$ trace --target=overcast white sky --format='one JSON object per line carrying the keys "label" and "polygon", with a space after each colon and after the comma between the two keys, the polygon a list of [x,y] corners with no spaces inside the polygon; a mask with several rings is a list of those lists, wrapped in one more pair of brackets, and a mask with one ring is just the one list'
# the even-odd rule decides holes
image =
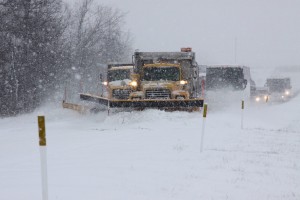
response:
{"label": "overcast white sky", "polygon": [[134,49],[138,49],[141,51],[177,51],[182,47],[192,47],[196,53],[198,63],[203,64],[230,64],[235,63],[235,37],[237,46],[237,63],[255,67],[271,67],[287,65],[300,65],[300,0],[95,0],[100,3],[118,8],[127,13],[126,20],[126,26],[134,36]]}

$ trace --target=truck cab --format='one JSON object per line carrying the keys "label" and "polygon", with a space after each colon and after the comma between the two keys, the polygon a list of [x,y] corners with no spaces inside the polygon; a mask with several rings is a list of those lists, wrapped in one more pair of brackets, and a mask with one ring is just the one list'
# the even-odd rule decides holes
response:
{"label": "truck cab", "polygon": [[291,82],[290,78],[268,78],[266,81],[266,82],[265,86],[269,88],[270,96],[270,100],[282,100],[284,101],[289,99],[292,95],[292,90]]}
{"label": "truck cab", "polygon": [[187,100],[198,97],[200,92],[199,83],[199,69],[195,59],[195,53],[189,48],[182,48],[180,52],[135,52],[134,57],[133,55],[134,70],[138,78],[137,82],[138,84],[137,91],[131,93],[130,98],[133,99],[174,99]]}
{"label": "truck cab", "polygon": [[131,96],[132,99],[138,98],[141,99],[189,99],[189,95],[187,81],[183,79],[182,74],[181,68],[180,64],[172,63],[168,63],[160,62],[162,63],[148,64],[144,64],[142,70],[140,81],[140,92],[132,93]]}
{"label": "truck cab", "polygon": [[213,91],[211,92],[226,91],[236,92],[243,91],[246,96],[246,97],[250,97],[254,91],[255,89],[255,83],[252,79],[250,73],[250,68],[246,66],[238,65],[212,65],[206,67],[206,71],[205,88],[206,92]]}
{"label": "truck cab", "polygon": [[107,92],[107,97],[110,99],[128,99],[130,95],[131,92],[134,91],[136,85],[135,84],[132,80],[133,69],[133,65],[131,64],[109,64],[107,70],[107,80],[103,82],[103,84],[106,88]]}
{"label": "truck cab", "polygon": [[239,66],[233,66],[223,65],[221,66],[208,66],[206,70],[206,90],[218,90],[222,89],[227,88],[234,91],[237,90],[243,90],[247,87],[248,81],[245,76],[243,67]]}

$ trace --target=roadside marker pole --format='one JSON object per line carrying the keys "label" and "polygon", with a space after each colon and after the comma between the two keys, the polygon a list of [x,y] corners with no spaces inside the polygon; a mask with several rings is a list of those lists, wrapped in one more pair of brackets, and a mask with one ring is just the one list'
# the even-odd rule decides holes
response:
{"label": "roadside marker pole", "polygon": [[83,93],[83,83],[84,82],[80,81],[80,93]]}
{"label": "roadside marker pole", "polygon": [[42,184],[42,200],[48,200],[48,192],[47,169],[47,152],[46,143],[45,124],[45,117],[43,116],[38,116],[38,120],[39,136],[40,155],[41,162],[41,166]]}
{"label": "roadside marker pole", "polygon": [[107,109],[108,107],[108,117],[110,114],[110,101],[108,99]]}
{"label": "roadside marker pole", "polygon": [[203,150],[204,136],[205,128],[205,124],[207,112],[207,104],[204,104],[203,117],[202,132],[201,137],[201,141],[200,152],[204,151]]}
{"label": "roadside marker pole", "polygon": [[67,86],[65,86],[64,91],[64,100],[66,103],[67,97]]}
{"label": "roadside marker pole", "polygon": [[241,110],[242,108],[241,113],[241,129],[243,129],[243,125],[244,115],[244,100],[242,100],[241,105]]}

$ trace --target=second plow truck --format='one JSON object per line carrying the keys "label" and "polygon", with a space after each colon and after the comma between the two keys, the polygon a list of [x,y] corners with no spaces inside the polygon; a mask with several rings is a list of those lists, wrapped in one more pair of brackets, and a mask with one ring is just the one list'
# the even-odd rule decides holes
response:
{"label": "second plow truck", "polygon": [[[106,79],[108,79],[102,83],[105,86],[106,90],[106,95],[108,99],[128,99],[130,94],[135,86],[132,86],[132,82],[133,68],[133,64],[109,64],[108,67],[107,71],[107,75]],[[99,76],[102,77],[102,75]]]}
{"label": "second plow truck", "polygon": [[81,99],[98,103],[109,106],[108,108],[158,108],[166,108],[194,110],[203,106],[203,99],[198,97],[200,92],[198,70],[198,66],[195,60],[195,53],[191,51],[191,48],[182,48],[180,52],[134,52],[133,59],[134,72],[131,76],[131,79],[129,83],[131,90],[125,94],[129,94],[128,98],[115,98],[112,93],[107,98],[88,94],[80,94]]}
{"label": "second plow truck", "polygon": [[105,81],[103,81],[103,74],[100,74],[100,80],[102,84],[101,91],[99,91],[101,96],[90,94],[80,94],[80,99],[86,100],[85,98],[91,99],[93,100],[98,99],[100,104],[103,106],[82,105],[66,102],[66,100],[63,101],[63,108],[67,108],[70,109],[75,110],[81,113],[90,112],[98,112],[101,110],[105,110],[105,106],[109,106],[109,100],[114,102],[118,100],[128,100],[130,94],[136,87],[136,82],[131,81],[134,77],[133,71],[134,67],[132,63],[131,64],[125,63],[117,63],[112,64],[107,64],[107,72]]}

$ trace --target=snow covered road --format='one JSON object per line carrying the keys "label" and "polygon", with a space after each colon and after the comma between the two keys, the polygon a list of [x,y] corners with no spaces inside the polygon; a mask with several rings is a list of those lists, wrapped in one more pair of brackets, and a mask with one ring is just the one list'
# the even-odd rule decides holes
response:
{"label": "snow covered road", "polygon": [[39,148],[38,144],[37,115],[45,113],[48,157],[48,175],[49,199],[94,200],[98,199],[111,200],[128,199],[132,200],[201,199],[223,199],[238,200],[243,199],[300,200],[300,95],[288,102],[280,104],[254,106],[246,103],[246,107],[244,115],[244,129],[241,131],[241,113],[239,103],[220,110],[208,111],[204,140],[204,151],[200,154],[200,143],[202,124],[202,113],[168,112],[153,110],[148,110],[141,112],[128,112],[118,113],[108,116],[104,113],[93,115],[80,115],[71,111],[53,107],[44,107],[34,113],[12,118],[0,119],[0,199],[7,200],[36,200],[41,199],[41,184]]}

